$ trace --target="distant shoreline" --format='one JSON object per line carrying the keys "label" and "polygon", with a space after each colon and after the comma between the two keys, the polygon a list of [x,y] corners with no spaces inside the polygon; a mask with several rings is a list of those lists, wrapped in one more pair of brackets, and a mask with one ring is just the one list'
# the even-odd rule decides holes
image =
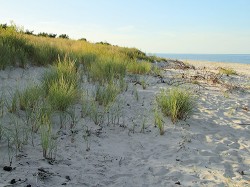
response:
{"label": "distant shoreline", "polygon": [[198,60],[185,60],[184,62],[192,65],[199,68],[204,67],[208,68],[209,69],[216,69],[220,67],[225,68],[233,69],[234,70],[238,73],[243,74],[249,76],[250,76],[250,64],[231,63],[223,62],[213,62]]}
{"label": "distant shoreline", "polygon": [[167,58],[172,59],[176,59],[184,61],[194,60],[195,61],[201,61],[214,63],[215,62],[229,63],[246,64],[250,64],[250,54],[180,54],[162,53],[149,53],[149,55],[155,55],[159,57]]}

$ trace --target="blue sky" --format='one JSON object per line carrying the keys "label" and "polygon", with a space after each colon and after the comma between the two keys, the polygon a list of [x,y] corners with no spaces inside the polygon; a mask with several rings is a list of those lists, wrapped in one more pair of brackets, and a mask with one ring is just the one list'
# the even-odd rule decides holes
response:
{"label": "blue sky", "polygon": [[25,29],[33,30],[37,33],[42,31],[46,32],[59,34],[66,33],[72,38],[77,39],[83,37],[92,42],[106,41],[112,44],[129,47],[135,47],[147,53],[217,53],[250,54],[250,0],[71,0],[45,0],[41,1],[37,0],[0,0],[0,23],[9,23],[12,19],[18,26],[24,26]]}

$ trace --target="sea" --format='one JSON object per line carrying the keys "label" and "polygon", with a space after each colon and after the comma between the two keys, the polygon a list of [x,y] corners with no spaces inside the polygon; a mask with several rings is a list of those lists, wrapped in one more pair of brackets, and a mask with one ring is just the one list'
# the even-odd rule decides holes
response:
{"label": "sea", "polygon": [[[233,63],[250,64],[250,54],[177,54],[159,53],[155,53],[157,54],[152,54],[159,57],[161,57],[173,59],[184,60],[182,61],[189,60],[205,61],[214,62],[220,62]],[[152,55],[151,53],[150,55]]]}

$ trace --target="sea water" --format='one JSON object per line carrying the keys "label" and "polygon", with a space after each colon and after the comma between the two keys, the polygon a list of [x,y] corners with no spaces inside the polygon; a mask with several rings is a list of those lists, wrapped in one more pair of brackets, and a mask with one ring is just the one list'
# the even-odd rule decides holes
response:
{"label": "sea water", "polygon": [[[152,54],[161,57],[173,59],[184,60],[182,61],[189,60],[205,61],[216,62],[222,62],[233,63],[250,64],[250,54],[175,54],[159,53],[155,53],[157,54]],[[152,55],[151,53],[150,55]]]}

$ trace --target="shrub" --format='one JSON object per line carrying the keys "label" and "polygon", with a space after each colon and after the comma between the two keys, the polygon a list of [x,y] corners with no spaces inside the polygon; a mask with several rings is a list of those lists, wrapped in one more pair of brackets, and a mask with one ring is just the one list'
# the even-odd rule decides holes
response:
{"label": "shrub", "polygon": [[195,104],[194,99],[191,93],[185,90],[179,89],[180,88],[175,88],[168,91],[166,90],[161,90],[160,94],[156,97],[156,100],[158,105],[161,109],[164,115],[169,116],[170,116],[173,123],[177,122],[177,120],[184,120],[192,114]]}
{"label": "shrub", "polygon": [[66,34],[62,34],[58,36],[59,38],[68,39],[69,39],[69,36]]}

